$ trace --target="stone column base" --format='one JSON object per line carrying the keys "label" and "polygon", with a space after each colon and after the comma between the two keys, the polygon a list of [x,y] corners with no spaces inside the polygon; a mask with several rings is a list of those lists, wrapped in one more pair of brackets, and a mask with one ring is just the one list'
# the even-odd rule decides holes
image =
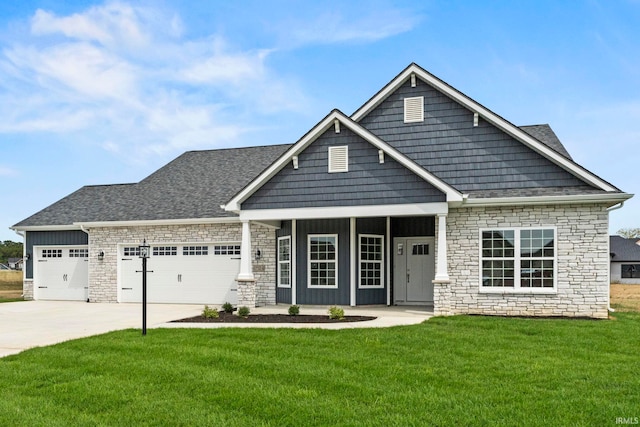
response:
{"label": "stone column base", "polygon": [[245,280],[241,279],[237,280],[238,285],[237,289],[238,295],[238,307],[245,306],[249,308],[256,308],[256,280],[254,279]]}
{"label": "stone column base", "polygon": [[23,299],[26,300],[33,300],[34,298],[34,286],[33,279],[25,279],[23,282]]}

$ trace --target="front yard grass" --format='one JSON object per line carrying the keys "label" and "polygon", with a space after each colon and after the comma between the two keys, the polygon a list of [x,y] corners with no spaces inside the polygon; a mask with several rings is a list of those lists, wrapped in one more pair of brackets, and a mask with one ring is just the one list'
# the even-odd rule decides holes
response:
{"label": "front yard grass", "polygon": [[382,329],[325,330],[301,329],[153,329],[143,338],[138,330],[121,331],[32,350],[0,359],[0,425],[169,425],[290,426],[525,425],[616,425],[616,418],[640,417],[640,313],[616,313],[614,320],[516,319],[464,316],[433,318],[420,325]]}

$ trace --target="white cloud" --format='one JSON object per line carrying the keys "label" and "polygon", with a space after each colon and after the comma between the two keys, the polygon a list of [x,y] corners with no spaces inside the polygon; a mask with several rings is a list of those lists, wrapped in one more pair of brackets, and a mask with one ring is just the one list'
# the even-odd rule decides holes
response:
{"label": "white cloud", "polygon": [[17,175],[17,171],[8,167],[3,167],[5,166],[0,165],[0,176],[6,177],[9,176],[13,176]]}

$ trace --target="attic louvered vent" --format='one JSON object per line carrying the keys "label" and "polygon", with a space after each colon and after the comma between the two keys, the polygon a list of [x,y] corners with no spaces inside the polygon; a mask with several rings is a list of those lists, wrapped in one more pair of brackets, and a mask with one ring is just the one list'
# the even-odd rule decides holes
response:
{"label": "attic louvered vent", "polygon": [[418,97],[404,98],[404,123],[420,122],[424,121],[424,96]]}
{"label": "attic louvered vent", "polygon": [[336,146],[334,147],[329,147],[328,152],[329,157],[328,168],[328,173],[343,172],[348,172],[348,146]]}

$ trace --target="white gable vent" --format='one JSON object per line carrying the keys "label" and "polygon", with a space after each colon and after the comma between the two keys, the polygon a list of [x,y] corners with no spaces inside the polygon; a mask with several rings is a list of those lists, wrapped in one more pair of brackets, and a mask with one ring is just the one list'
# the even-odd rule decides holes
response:
{"label": "white gable vent", "polygon": [[329,147],[328,152],[329,157],[328,166],[328,173],[343,172],[348,172],[348,146],[336,146],[334,147]]}
{"label": "white gable vent", "polygon": [[418,97],[404,98],[404,123],[420,122],[424,122],[424,96]]}

